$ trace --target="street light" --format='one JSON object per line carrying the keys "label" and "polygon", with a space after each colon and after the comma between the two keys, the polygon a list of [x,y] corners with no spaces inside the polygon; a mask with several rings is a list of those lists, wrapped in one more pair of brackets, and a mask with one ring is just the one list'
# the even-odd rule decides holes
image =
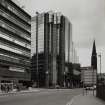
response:
{"label": "street light", "polygon": [[101,53],[98,55],[100,59],[100,79],[101,77]]}
{"label": "street light", "polygon": [[46,86],[48,89],[49,85],[49,73],[50,72],[46,71]]}
{"label": "street light", "polygon": [[66,74],[64,70],[64,88],[65,86],[65,74]]}
{"label": "street light", "polygon": [[100,85],[101,82],[101,54],[102,53],[98,54],[98,56],[100,59],[100,79],[98,75],[97,76],[97,87],[96,85],[97,89],[96,87],[97,91],[96,96],[99,96],[100,92],[99,88],[100,89],[99,83]]}

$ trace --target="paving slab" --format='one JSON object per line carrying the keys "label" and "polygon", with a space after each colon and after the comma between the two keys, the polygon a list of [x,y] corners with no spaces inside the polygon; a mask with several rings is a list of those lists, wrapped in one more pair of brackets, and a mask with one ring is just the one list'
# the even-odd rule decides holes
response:
{"label": "paving slab", "polygon": [[72,103],[68,104],[69,105],[105,105],[105,101],[104,101],[100,99],[95,96],[92,95],[94,94],[89,93],[86,95],[87,94],[83,95],[83,94],[76,96],[72,99]]}

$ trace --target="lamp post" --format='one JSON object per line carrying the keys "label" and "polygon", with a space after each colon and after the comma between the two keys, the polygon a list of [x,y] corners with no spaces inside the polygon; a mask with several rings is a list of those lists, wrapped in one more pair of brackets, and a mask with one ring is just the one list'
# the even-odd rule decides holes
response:
{"label": "lamp post", "polygon": [[65,74],[66,74],[64,70],[64,88],[66,84],[65,81]]}
{"label": "lamp post", "polygon": [[98,55],[100,59],[100,80],[101,78],[101,53]]}
{"label": "lamp post", "polygon": [[50,72],[46,71],[46,87],[49,88],[49,73]]}
{"label": "lamp post", "polygon": [[36,62],[37,74],[37,87],[39,87],[39,77],[38,64],[38,17],[39,13],[37,11],[36,13]]}
{"label": "lamp post", "polygon": [[[100,88],[99,84],[101,83],[101,52],[100,54],[98,54],[99,59],[100,57],[100,75],[98,75],[97,76],[97,87],[96,85],[97,89],[96,87],[97,91],[96,96],[99,97],[101,91]],[[100,79],[99,77],[100,76]]]}

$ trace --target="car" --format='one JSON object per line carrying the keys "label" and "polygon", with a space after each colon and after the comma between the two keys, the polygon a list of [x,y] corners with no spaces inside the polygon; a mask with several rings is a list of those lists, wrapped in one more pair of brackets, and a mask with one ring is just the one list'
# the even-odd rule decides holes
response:
{"label": "car", "polygon": [[86,87],[85,90],[90,90],[90,87]]}
{"label": "car", "polygon": [[96,90],[96,85],[92,86],[90,86],[85,88],[85,90]]}
{"label": "car", "polygon": [[55,88],[58,89],[61,87],[58,85],[56,85]]}
{"label": "car", "polygon": [[96,90],[96,85],[95,86],[94,84],[93,89]]}

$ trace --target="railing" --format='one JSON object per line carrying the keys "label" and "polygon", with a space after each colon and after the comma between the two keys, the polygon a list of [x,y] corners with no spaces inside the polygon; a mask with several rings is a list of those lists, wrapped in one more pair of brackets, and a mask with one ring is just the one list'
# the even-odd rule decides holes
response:
{"label": "railing", "polygon": [[98,97],[105,101],[105,81],[103,82],[99,82],[97,85],[97,97]]}

